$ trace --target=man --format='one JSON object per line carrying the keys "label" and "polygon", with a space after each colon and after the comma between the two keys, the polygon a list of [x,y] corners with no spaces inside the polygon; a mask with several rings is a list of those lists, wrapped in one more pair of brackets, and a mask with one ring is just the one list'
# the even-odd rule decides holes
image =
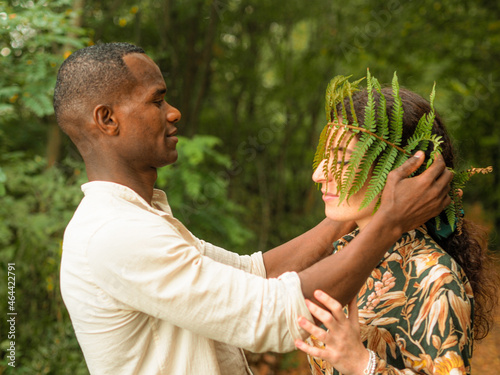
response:
{"label": "man", "polygon": [[65,232],[61,270],[61,290],[90,372],[96,374],[251,374],[240,348],[256,351],[289,351],[294,349],[294,339],[306,337],[306,333],[296,324],[299,316],[311,317],[303,298],[313,299],[313,290],[322,289],[344,304],[351,299],[389,246],[404,232],[417,226],[439,213],[450,202],[447,193],[451,176],[441,159],[418,178],[406,179],[423,161],[423,156],[413,158],[401,168],[391,174],[379,210],[370,224],[349,246],[350,250],[329,257],[332,242],[351,229],[351,225],[325,220],[305,234],[273,250],[248,256],[239,256],[198,239],[173,217],[164,193],[154,189],[157,168],[176,162],[176,124],[180,119],[181,113],[165,101],[167,90],[159,67],[139,48],[130,44],[116,43],[89,47],[72,54],[60,68],[54,96],[54,105],[58,123],[77,146],[85,162],[89,183],[82,186],[85,196]]}

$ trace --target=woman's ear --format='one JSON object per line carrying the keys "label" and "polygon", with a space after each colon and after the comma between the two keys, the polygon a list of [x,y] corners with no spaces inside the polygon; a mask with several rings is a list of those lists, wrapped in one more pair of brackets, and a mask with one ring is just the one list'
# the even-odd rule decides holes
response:
{"label": "woman's ear", "polygon": [[119,123],[113,110],[110,106],[106,105],[99,105],[94,108],[93,116],[94,122],[98,129],[104,134],[114,136],[119,134]]}

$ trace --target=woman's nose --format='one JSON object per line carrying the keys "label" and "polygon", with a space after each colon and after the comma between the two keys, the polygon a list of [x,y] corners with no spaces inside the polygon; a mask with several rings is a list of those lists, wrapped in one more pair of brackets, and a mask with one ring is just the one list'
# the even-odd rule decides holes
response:
{"label": "woman's nose", "polygon": [[313,181],[317,183],[321,183],[326,182],[326,177],[324,171],[324,166],[326,162],[326,160],[323,160],[318,166],[313,173],[312,178]]}

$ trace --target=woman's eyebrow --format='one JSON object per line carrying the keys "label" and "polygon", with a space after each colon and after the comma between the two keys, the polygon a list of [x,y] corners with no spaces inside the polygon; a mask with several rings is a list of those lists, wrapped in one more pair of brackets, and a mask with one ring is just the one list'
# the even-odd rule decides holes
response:
{"label": "woman's eyebrow", "polygon": [[348,148],[346,149],[343,147],[338,147],[338,151],[345,151],[346,153],[350,153],[354,152],[352,150]]}

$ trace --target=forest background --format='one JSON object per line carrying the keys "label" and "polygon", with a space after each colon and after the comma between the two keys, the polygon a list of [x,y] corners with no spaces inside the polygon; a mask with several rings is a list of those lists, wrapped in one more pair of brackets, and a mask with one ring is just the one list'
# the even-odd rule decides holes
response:
{"label": "forest background", "polygon": [[[243,254],[268,249],[307,230],[324,217],[323,202],[311,179],[313,155],[320,130],[324,125],[324,93],[328,80],[338,74],[364,77],[367,67],[382,82],[389,82],[395,70],[402,85],[428,98],[433,82],[437,82],[436,108],[444,118],[460,152],[460,166],[495,167],[494,174],[473,178],[465,193],[465,215],[483,223],[490,232],[492,250],[499,249],[500,211],[500,125],[500,2],[483,0],[409,1],[397,0],[305,1],[231,0],[87,0],[21,1],[0,1],[0,253],[1,265],[0,374],[88,374],[61,297],[58,282],[62,234],[82,196],[80,185],[86,181],[84,166],[74,146],[57,128],[52,107],[52,94],[58,67],[72,51],[95,43],[121,41],[139,44],[159,64],[168,86],[167,101],[182,111],[178,163],[159,171],[158,187],[167,191],[175,215],[197,236]],[[7,366],[7,275],[7,263],[15,263],[16,369]],[[277,357],[282,368],[295,366],[293,360]]]}

